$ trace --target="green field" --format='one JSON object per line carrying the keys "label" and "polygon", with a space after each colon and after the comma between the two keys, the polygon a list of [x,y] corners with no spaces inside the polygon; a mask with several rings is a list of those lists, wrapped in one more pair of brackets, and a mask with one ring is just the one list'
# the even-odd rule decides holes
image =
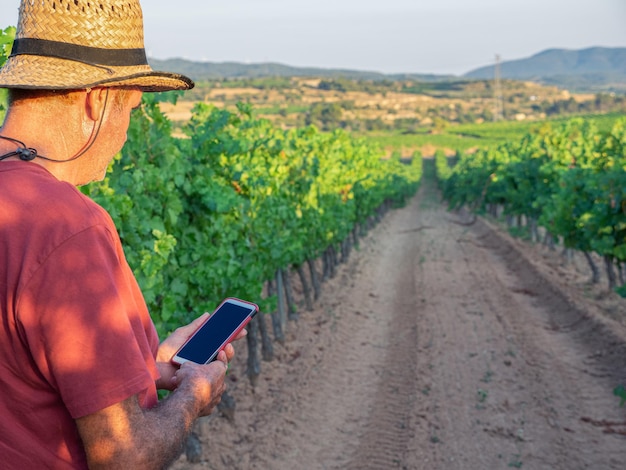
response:
{"label": "green field", "polygon": [[[547,124],[554,127],[572,118],[572,115],[544,121],[510,121],[488,122],[473,124],[450,125],[437,133],[430,132],[426,129],[422,132],[410,133],[374,132],[363,134],[363,138],[384,148],[389,149],[406,150],[427,147],[443,148],[452,151],[465,151],[476,148],[484,148],[497,146],[508,141],[518,141],[525,135]],[[620,112],[619,114],[594,115],[581,116],[595,122],[601,132],[608,132],[616,120],[626,115]]]}

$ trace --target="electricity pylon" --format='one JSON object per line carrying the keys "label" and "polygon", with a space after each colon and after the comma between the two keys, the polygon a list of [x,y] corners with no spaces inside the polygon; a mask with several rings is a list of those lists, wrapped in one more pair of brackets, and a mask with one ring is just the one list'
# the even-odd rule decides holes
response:
{"label": "electricity pylon", "polygon": [[494,69],[494,103],[495,101],[493,120],[498,121],[504,119],[504,103],[501,84],[500,55],[496,54],[495,57],[496,62]]}

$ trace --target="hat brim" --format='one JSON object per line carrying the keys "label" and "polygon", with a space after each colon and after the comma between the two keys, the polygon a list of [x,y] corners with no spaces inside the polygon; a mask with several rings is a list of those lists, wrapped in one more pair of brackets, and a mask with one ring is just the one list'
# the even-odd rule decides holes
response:
{"label": "hat brim", "polygon": [[176,90],[187,90],[193,88],[194,82],[189,78],[180,74],[155,71],[148,65],[130,66],[96,66],[70,60],[32,55],[18,55],[9,58],[0,71],[0,88],[39,89],[55,90],[92,88],[99,86],[109,87],[120,86],[129,86],[136,87],[146,92],[156,92]]}

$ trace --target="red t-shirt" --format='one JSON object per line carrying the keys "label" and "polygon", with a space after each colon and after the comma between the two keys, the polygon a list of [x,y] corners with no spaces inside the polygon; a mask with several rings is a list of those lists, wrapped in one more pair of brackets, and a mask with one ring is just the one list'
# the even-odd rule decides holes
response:
{"label": "red t-shirt", "polygon": [[61,182],[36,163],[16,162],[0,162],[0,467],[5,468],[86,468],[85,456],[74,420],[98,411],[136,394],[146,409],[157,403],[155,380],[159,377],[155,362],[158,337],[135,279],[125,259],[115,226],[106,211],[69,184]]}

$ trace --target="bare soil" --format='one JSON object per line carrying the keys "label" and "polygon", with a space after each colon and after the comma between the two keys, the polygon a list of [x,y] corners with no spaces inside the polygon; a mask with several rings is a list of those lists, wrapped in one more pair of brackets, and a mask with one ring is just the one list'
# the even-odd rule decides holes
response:
{"label": "bare soil", "polygon": [[245,376],[246,344],[240,344],[228,380],[230,393],[236,400],[234,419],[228,419],[218,413],[198,423],[196,430],[203,447],[198,463],[191,463],[182,455],[174,469],[510,469],[626,469],[626,408],[620,408],[612,389],[626,381],[626,301],[590,285],[581,260],[565,262],[558,252],[515,239],[494,223],[480,218],[473,225],[461,214],[447,212],[431,182],[426,181],[417,196],[404,208],[392,211],[362,242],[334,278],[326,282],[313,312],[301,311],[299,321],[288,323],[286,344],[274,343],[276,360],[264,363],[258,384],[254,389]]}

